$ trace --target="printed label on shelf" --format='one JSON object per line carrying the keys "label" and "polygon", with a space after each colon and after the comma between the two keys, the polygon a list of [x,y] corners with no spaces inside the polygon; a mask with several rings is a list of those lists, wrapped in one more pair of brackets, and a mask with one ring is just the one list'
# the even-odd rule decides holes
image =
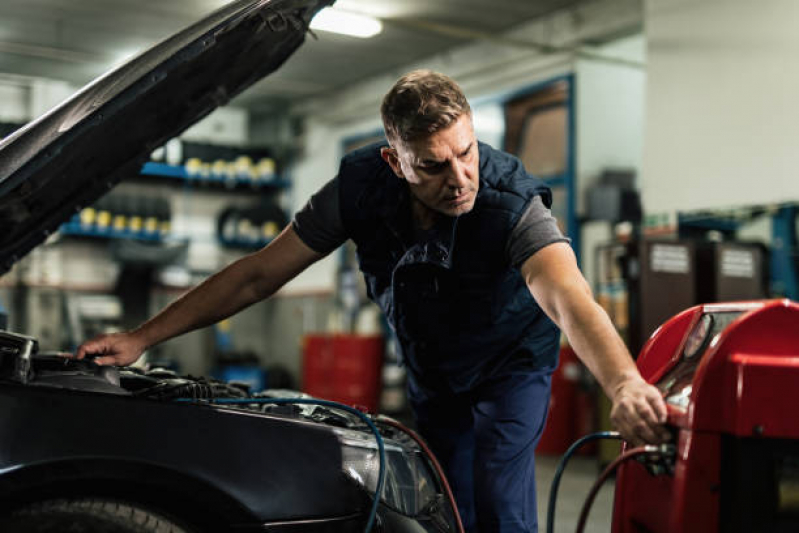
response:
{"label": "printed label on shelf", "polygon": [[686,274],[690,272],[690,264],[688,248],[686,246],[662,244],[655,244],[652,248],[650,259],[650,267],[653,272],[669,273]]}
{"label": "printed label on shelf", "polygon": [[721,276],[744,278],[753,278],[755,275],[755,263],[754,254],[748,250],[740,250],[728,249],[722,251],[721,264]]}

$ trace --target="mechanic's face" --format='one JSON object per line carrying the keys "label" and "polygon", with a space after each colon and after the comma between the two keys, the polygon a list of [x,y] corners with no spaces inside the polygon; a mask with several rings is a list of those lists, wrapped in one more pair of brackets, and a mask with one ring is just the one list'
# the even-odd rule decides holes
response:
{"label": "mechanic's face", "polygon": [[393,148],[384,148],[382,154],[397,176],[407,181],[414,197],[429,210],[451,216],[458,216],[469,212],[474,206],[479,184],[479,161],[478,148],[470,115],[464,115],[448,127],[422,139],[404,142],[395,142]]}

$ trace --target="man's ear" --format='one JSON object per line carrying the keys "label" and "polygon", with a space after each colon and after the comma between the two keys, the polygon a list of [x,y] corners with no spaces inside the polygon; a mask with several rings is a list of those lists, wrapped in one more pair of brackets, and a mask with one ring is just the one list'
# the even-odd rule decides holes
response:
{"label": "man's ear", "polygon": [[389,165],[394,173],[400,178],[404,178],[401,167],[398,155],[396,149],[389,147],[381,147],[381,156],[384,161]]}

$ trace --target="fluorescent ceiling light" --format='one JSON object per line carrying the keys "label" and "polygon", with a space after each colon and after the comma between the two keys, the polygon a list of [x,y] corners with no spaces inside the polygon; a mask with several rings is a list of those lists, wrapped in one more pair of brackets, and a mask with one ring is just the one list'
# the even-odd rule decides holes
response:
{"label": "fluorescent ceiling light", "polygon": [[330,8],[325,8],[316,15],[311,22],[310,28],[316,30],[325,31],[343,34],[361,38],[367,38],[376,35],[382,31],[382,23],[377,19],[365,15],[337,10]]}

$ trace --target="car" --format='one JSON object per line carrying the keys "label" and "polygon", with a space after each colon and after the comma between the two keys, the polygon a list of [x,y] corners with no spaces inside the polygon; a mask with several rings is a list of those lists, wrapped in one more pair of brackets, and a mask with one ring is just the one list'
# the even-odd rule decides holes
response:
{"label": "car", "polygon": [[[246,387],[204,378],[181,376],[167,370],[110,367],[39,350],[36,338],[0,329],[0,531],[173,532],[267,531],[272,532],[455,532],[458,516],[442,474],[421,440],[390,419],[290,391],[268,390],[253,395]],[[125,176],[136,174],[152,151],[279,66],[303,43],[311,17],[330,2],[326,0],[238,0],[224,7],[92,83],[52,111],[0,142],[0,275],[82,208],[97,200]]]}

